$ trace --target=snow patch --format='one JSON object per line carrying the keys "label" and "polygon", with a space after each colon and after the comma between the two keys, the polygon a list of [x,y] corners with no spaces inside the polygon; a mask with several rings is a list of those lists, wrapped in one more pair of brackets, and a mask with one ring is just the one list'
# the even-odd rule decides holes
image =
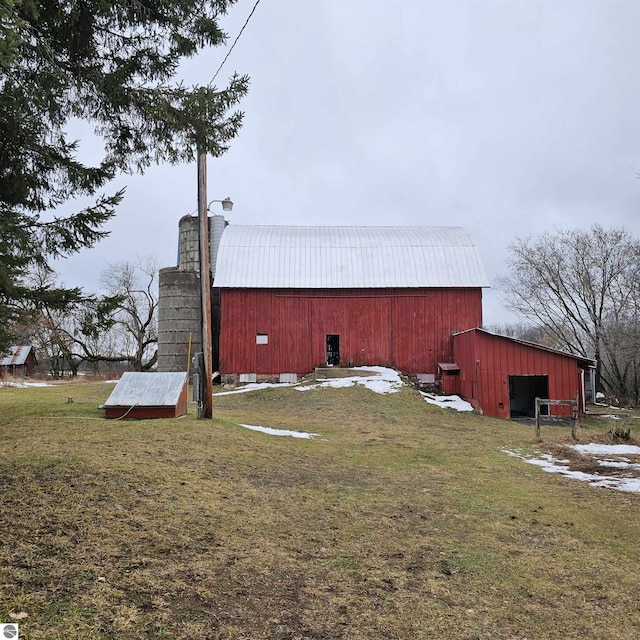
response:
{"label": "snow patch", "polygon": [[462,412],[472,411],[474,410],[471,404],[463,400],[458,395],[439,396],[420,391],[420,393],[428,403],[438,406],[442,408],[447,408]]}
{"label": "snow patch", "polygon": [[250,383],[236,390],[217,392],[212,395],[219,396],[228,395],[253,391],[267,388],[278,387],[294,386],[299,383]]}
{"label": "snow patch", "polygon": [[577,451],[584,454],[603,455],[640,455],[640,447],[632,445],[608,445],[604,444],[590,443],[591,444],[577,445],[573,445],[573,448]]}
{"label": "snow patch", "polygon": [[12,387],[17,388],[42,387],[55,386],[49,383],[39,382],[28,383],[28,382],[19,383],[6,381],[7,382],[0,382],[0,386]]}
{"label": "snow patch", "polygon": [[640,464],[631,463],[627,460],[618,460],[620,461],[612,460],[598,460],[598,465],[604,467],[616,468],[634,470],[640,471]]}
{"label": "snow patch", "polygon": [[[569,468],[569,461],[555,459],[551,454],[538,454],[538,457],[529,456],[518,451],[502,450],[509,455],[518,458],[525,462],[539,467],[546,472],[559,474],[572,479],[587,482],[590,486],[610,488],[625,492],[640,493],[640,477],[620,477],[573,471]],[[587,453],[593,455],[615,455],[634,454],[640,455],[640,447],[625,445],[602,445],[593,443],[585,445],[573,445],[573,448],[582,453]],[[640,468],[639,465],[634,465],[627,462],[619,462],[610,460],[598,461],[599,465],[605,468],[624,468],[629,469]]]}
{"label": "snow patch", "polygon": [[395,370],[389,368],[374,366],[364,366],[362,367],[354,367],[353,370],[360,370],[364,372],[373,372],[373,375],[367,376],[357,376],[341,378],[332,378],[318,381],[317,383],[295,387],[299,391],[307,391],[323,387],[340,388],[344,388],[359,385],[363,386],[379,394],[392,393],[398,392],[403,385],[399,375]]}
{"label": "snow patch", "polygon": [[287,430],[276,429],[268,427],[244,424],[240,424],[238,425],[254,431],[258,431],[269,435],[280,436],[287,436],[295,438],[300,438],[309,439],[320,434],[309,433]]}

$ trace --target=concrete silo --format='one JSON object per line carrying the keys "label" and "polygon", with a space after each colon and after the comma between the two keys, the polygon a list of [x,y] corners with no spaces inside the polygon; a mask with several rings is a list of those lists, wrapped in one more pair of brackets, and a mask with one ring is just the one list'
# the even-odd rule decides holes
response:
{"label": "concrete silo", "polygon": [[[158,334],[158,372],[183,371],[191,368],[190,361],[193,354],[202,351],[201,328],[201,298],[199,268],[199,247],[198,218],[187,215],[179,221],[178,266],[161,269],[159,273]],[[219,242],[227,223],[223,216],[214,215],[209,217],[211,270],[215,275],[215,264]],[[214,370],[218,369],[219,319],[219,292],[212,288],[212,324],[213,364]]]}

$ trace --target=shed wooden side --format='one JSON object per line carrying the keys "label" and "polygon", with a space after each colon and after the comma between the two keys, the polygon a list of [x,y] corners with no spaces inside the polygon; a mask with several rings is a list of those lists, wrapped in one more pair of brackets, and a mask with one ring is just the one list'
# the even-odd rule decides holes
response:
{"label": "shed wooden side", "polygon": [[[584,359],[531,344],[527,344],[502,336],[498,336],[481,330],[475,329],[454,336],[454,359],[460,366],[460,394],[484,414],[502,418],[510,418],[510,399],[509,376],[543,376],[547,378],[548,386],[548,398],[553,399],[572,399],[579,393],[581,407],[583,396],[582,371],[581,365],[586,366]],[[571,407],[555,407],[554,411],[560,415],[570,415]]]}

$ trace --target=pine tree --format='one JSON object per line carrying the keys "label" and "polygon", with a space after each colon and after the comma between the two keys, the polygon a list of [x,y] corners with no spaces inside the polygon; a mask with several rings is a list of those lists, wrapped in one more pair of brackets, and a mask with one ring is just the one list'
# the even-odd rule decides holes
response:
{"label": "pine tree", "polygon": [[[175,80],[179,63],[202,49],[222,44],[226,39],[217,22],[235,0],[127,0],[119,3],[100,0],[0,0],[0,351],[9,344],[11,325],[20,315],[43,306],[60,310],[83,297],[79,289],[32,287],[24,275],[33,267],[46,268],[52,258],[66,256],[90,247],[108,234],[103,225],[113,216],[124,192],[107,195],[100,192],[118,172],[144,171],[153,163],[194,161],[198,149],[216,157],[224,153],[242,125],[242,112],[230,112],[248,90],[248,77],[233,75],[227,87],[221,90],[209,85],[187,87]],[[92,167],[77,160],[78,141],[68,139],[67,127],[74,118],[89,122],[104,142],[105,155]],[[64,203],[90,195],[95,203],[70,216],[56,216],[54,211]]]}

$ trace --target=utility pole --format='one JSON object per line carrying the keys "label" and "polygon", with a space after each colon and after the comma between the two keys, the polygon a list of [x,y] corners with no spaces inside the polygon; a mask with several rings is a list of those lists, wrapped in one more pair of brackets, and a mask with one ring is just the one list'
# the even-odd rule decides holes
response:
{"label": "utility pole", "polygon": [[211,308],[211,283],[207,191],[206,153],[198,150],[197,164],[198,174],[198,202],[199,236],[200,276],[201,298],[201,321],[203,357],[203,370],[201,374],[204,379],[202,405],[198,407],[197,418],[211,419],[213,414],[212,399],[213,388],[212,381],[212,331]]}

